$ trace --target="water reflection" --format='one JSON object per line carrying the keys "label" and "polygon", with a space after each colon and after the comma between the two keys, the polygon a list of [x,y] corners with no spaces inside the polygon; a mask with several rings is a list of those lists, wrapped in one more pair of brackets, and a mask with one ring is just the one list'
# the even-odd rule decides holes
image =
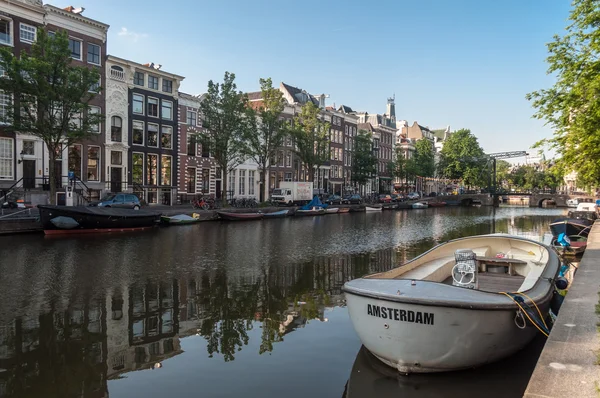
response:
{"label": "water reflection", "polygon": [[[300,344],[292,337],[314,322],[325,325],[328,313],[343,305],[342,285],[346,281],[369,273],[387,270],[430,248],[438,242],[466,235],[499,232],[542,234],[558,212],[515,214],[501,209],[494,224],[490,222],[490,210],[432,209],[420,213],[399,212],[300,220],[274,220],[262,223],[211,224],[197,228],[165,229],[142,235],[121,235],[53,240],[25,237],[0,239],[0,393],[0,397],[108,397],[110,380],[122,379],[135,371],[157,368],[174,358],[186,358],[188,367],[202,355],[208,361],[233,364],[243,352],[256,356],[271,354],[284,344]],[[329,324],[318,338],[329,345],[341,335],[357,341],[347,321],[344,327]],[[201,339],[204,343],[186,354],[184,348],[186,337]],[[322,369],[323,377],[333,373],[331,369]],[[299,350],[311,350],[311,346],[298,345]],[[155,378],[165,380],[158,369]],[[194,383],[188,377],[180,383]]]}

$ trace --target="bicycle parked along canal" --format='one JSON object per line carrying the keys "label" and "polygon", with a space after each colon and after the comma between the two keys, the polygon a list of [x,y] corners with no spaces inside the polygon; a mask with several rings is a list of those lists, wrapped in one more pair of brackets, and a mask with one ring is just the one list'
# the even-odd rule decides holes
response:
{"label": "bicycle parked along canal", "polygon": [[210,210],[219,209],[220,207],[220,202],[216,201],[212,198],[205,198],[201,196],[201,197],[193,199],[191,203],[193,208],[193,209]]}

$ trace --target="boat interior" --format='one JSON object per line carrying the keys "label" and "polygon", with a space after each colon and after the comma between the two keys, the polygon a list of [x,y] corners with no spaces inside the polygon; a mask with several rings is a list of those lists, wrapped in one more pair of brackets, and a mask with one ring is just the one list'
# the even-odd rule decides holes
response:
{"label": "boat interior", "polygon": [[[549,259],[549,252],[543,245],[533,242],[512,237],[488,235],[479,237],[467,238],[449,242],[438,246],[401,266],[385,272],[364,276],[369,279],[399,279],[424,280],[453,285],[492,293],[509,292],[526,292],[533,287],[542,274]],[[472,252],[473,257],[472,266],[473,276],[467,275],[466,283],[456,283],[461,275],[456,271],[460,261],[460,253],[466,250]]]}

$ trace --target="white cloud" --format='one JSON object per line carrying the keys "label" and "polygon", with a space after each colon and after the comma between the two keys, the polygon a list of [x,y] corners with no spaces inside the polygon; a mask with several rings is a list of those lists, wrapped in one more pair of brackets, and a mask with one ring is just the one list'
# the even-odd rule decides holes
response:
{"label": "white cloud", "polygon": [[119,36],[125,37],[130,39],[134,42],[136,42],[140,39],[148,37],[148,34],[144,33],[139,33],[132,31],[128,30],[126,27],[122,27],[120,31],[118,33]]}

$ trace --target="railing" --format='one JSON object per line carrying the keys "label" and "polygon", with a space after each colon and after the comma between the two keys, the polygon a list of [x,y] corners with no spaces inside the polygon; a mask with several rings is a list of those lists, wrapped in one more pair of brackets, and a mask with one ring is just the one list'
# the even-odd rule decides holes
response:
{"label": "railing", "polygon": [[119,71],[111,68],[110,71],[110,78],[116,80],[125,82],[124,81],[126,80],[126,76],[124,71]]}
{"label": "railing", "polygon": [[8,189],[2,190],[0,192],[0,204],[4,203],[11,194],[18,188],[18,184],[23,182],[23,178],[22,178],[17,181],[10,187]]}

